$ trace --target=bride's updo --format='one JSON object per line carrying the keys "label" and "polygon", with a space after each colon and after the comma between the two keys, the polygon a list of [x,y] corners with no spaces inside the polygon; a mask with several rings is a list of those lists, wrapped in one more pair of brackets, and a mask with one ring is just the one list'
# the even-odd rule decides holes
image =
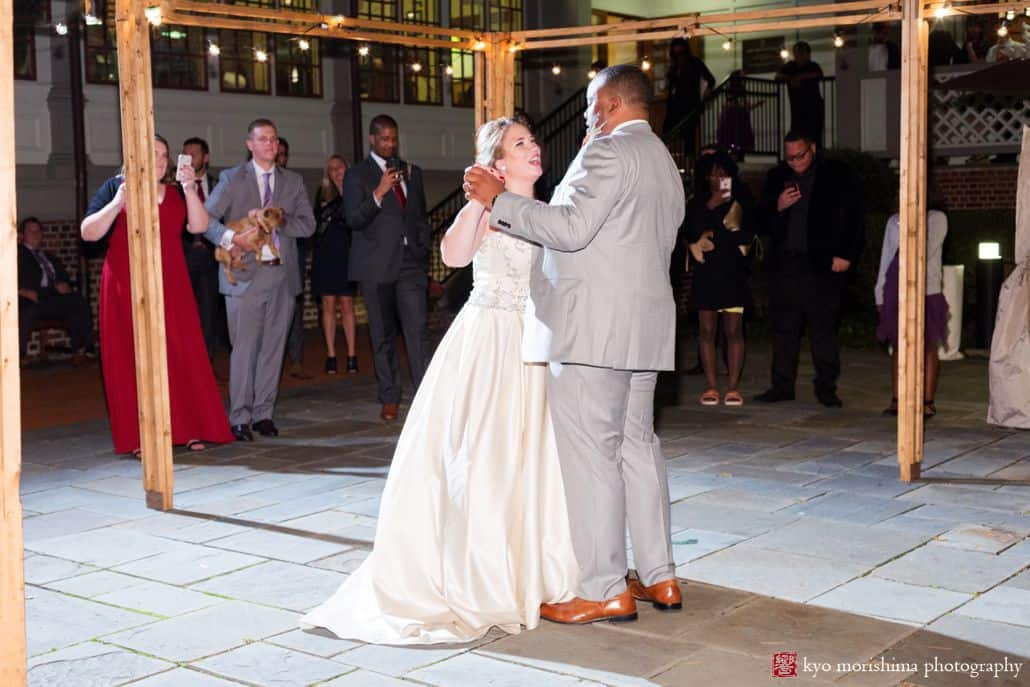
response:
{"label": "bride's updo", "polygon": [[497,160],[503,158],[503,148],[502,144],[505,133],[513,125],[518,124],[529,127],[528,121],[522,115],[516,115],[512,117],[503,117],[488,121],[479,128],[476,137],[476,164],[492,167]]}

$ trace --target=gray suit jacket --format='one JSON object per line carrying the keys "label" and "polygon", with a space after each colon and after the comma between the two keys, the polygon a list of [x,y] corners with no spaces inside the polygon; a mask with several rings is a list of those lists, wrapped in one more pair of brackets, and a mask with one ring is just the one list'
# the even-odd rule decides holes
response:
{"label": "gray suit jacket", "polygon": [[[311,205],[301,178],[297,173],[276,166],[272,206],[283,208],[286,221],[279,231],[280,239],[279,249],[284,266],[290,266],[285,272],[290,295],[295,297],[304,289],[297,266],[299,260],[296,239],[310,237],[315,231],[315,221]],[[210,216],[210,223],[204,237],[218,246],[227,229],[223,223],[237,220],[246,216],[250,210],[262,206],[260,189],[250,161],[234,167],[220,173],[219,181],[206,200],[205,206]],[[219,271],[219,291],[226,295],[240,296],[246,291],[250,281],[240,281],[235,285],[229,284],[223,269]]]}
{"label": "gray suit jacket", "polygon": [[507,191],[497,198],[491,214],[491,225],[544,246],[535,257],[531,280],[531,301],[527,309],[523,351],[526,362],[552,361],[627,370],[662,370],[674,368],[675,307],[669,277],[669,262],[686,206],[679,171],[662,142],[643,121],[628,124],[610,135],[597,138],[579,151],[548,205]]}
{"label": "gray suit jacket", "polygon": [[395,193],[388,193],[382,200],[382,207],[377,206],[372,194],[382,177],[382,172],[376,162],[370,156],[348,170],[344,178],[343,193],[344,213],[352,234],[348,271],[351,280],[384,283],[398,280],[402,263],[405,237],[416,261],[428,279],[428,262],[431,248],[430,229],[426,214],[426,204],[421,168],[410,164],[406,172],[406,202],[403,210]]}

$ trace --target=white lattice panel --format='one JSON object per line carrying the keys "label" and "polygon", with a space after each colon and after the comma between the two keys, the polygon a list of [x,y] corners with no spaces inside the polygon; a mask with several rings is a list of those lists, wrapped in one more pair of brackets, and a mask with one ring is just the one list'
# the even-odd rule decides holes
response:
{"label": "white lattice panel", "polygon": [[[939,87],[930,89],[931,104],[931,127],[934,149],[973,154],[980,152],[1014,152],[1018,150],[1024,125],[1030,124],[1030,99],[1014,96],[947,90]],[[937,82],[944,82],[973,70],[967,70],[933,74]]]}

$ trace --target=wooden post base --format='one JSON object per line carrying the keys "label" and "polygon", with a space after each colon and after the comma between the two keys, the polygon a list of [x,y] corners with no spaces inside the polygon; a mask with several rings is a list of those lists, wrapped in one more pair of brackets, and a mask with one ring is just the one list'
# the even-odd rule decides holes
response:
{"label": "wooden post base", "polygon": [[908,483],[919,480],[921,475],[921,463],[919,462],[908,464],[900,464],[900,477],[901,481]]}

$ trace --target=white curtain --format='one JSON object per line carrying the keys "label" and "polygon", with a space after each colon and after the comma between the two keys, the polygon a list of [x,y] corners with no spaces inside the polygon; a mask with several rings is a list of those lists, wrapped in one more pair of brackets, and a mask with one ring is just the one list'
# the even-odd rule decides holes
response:
{"label": "white curtain", "polygon": [[992,424],[1008,427],[1030,429],[1030,127],[1024,127],[1017,185],[1015,252],[1016,267],[1001,289],[991,349],[989,370],[990,396],[987,421]]}

